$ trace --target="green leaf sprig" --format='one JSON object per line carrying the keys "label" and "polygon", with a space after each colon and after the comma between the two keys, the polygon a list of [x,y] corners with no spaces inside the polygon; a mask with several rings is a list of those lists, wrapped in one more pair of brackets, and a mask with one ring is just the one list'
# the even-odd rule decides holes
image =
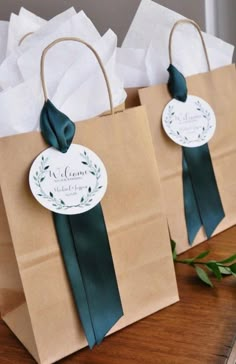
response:
{"label": "green leaf sprig", "polygon": [[182,260],[177,258],[176,248],[176,244],[172,239],[171,242],[173,258],[175,263],[184,264],[189,266],[195,269],[196,273],[200,280],[210,287],[214,287],[214,286],[210,278],[209,279],[208,271],[212,273],[216,277],[218,281],[221,281],[224,276],[229,275],[236,277],[236,254],[233,255],[223,260],[217,261],[216,260],[202,261],[201,260],[207,257],[210,253],[210,251],[205,251],[198,255],[192,258]]}

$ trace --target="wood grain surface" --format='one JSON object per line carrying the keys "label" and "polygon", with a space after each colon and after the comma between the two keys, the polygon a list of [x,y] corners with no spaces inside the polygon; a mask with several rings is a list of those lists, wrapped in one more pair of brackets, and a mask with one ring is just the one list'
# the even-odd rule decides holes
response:
{"label": "wood grain surface", "polygon": [[[213,289],[203,285],[196,277],[195,273],[190,267],[176,264],[177,279],[180,295],[180,302],[153,315],[105,339],[103,343],[91,351],[87,348],[61,361],[61,364],[77,363],[82,364],[213,364],[236,363],[232,359],[234,352],[233,346],[235,341],[236,333],[236,279],[232,277],[226,277],[221,283],[213,279],[215,285]],[[3,322],[0,320],[0,364],[31,364],[36,363]],[[181,256],[187,258],[208,249],[212,251],[210,258],[221,259],[236,252],[236,227],[227,231],[202,244]]]}

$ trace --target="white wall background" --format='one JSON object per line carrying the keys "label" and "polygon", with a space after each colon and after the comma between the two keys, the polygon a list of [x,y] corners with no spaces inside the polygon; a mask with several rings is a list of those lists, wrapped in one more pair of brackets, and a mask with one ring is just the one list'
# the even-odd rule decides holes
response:
{"label": "white wall background", "polygon": [[[205,0],[205,21],[206,31],[221,38],[222,39],[236,46],[236,0]],[[236,61],[236,52],[234,56],[234,61]]]}
{"label": "white wall background", "polygon": [[236,45],[236,1],[234,0],[216,0],[216,34],[223,39],[228,41],[235,45]]}

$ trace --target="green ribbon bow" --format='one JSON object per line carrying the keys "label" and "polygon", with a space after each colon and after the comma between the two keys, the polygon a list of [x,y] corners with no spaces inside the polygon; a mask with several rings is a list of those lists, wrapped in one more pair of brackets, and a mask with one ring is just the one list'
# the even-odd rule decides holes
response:
{"label": "green ribbon bow", "polygon": [[[91,210],[82,214],[72,215],[65,215],[53,213],[53,217],[57,235],[65,266],[72,290],[73,295],[77,310],[90,348],[100,343],[108,332],[119,319],[123,316],[123,312],[109,243],[105,222],[101,205],[100,203]],[[62,113],[47,99],[42,110],[40,123],[42,134],[46,142],[63,153],[66,153],[72,142],[75,132],[75,125],[66,115]]]}

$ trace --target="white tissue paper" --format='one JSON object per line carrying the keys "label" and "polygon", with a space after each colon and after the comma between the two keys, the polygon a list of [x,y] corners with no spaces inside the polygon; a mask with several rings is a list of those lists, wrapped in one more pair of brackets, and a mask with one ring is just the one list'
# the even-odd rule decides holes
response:
{"label": "white tissue paper", "polygon": [[[96,116],[101,114],[105,111],[110,110],[110,107],[108,91],[103,74],[95,57],[89,50],[82,56],[80,61],[76,61],[64,75],[53,98],[54,104],[59,105],[61,110],[73,120],[82,120]],[[94,44],[94,48],[100,56],[108,77],[112,93],[112,97],[114,106],[117,106],[125,102],[126,96],[121,79],[116,74],[116,61],[117,37],[112,30],[108,30],[102,38],[98,42]],[[67,90],[67,97],[65,98],[66,88],[68,91],[68,84],[69,86],[70,94]]]}
{"label": "white tissue paper", "polygon": [[[144,86],[167,82],[168,78],[167,70],[169,63],[168,47],[169,35],[172,27],[177,20],[185,18],[183,16],[156,3],[150,0],[142,0],[129,30],[126,36],[119,54],[119,60],[118,69],[127,64],[137,72],[136,68],[138,55],[137,49],[142,49],[146,51],[145,61],[141,63],[138,72],[147,74],[148,78],[148,83]],[[186,77],[198,73],[207,71],[207,66],[203,49],[201,42],[195,28],[190,25],[180,25],[176,30],[173,40],[173,63]],[[226,65],[231,64],[234,50],[233,46],[209,34],[203,33],[204,39],[206,43],[208,51],[211,67],[213,69]],[[144,85],[134,81],[131,73],[125,73],[125,88],[131,84],[136,87]],[[129,48],[129,55],[132,54],[132,57],[127,57],[127,48]],[[132,58],[134,63],[131,63]]]}
{"label": "white tissue paper", "polygon": [[73,16],[76,12],[73,7],[64,12],[56,16],[49,21],[44,24],[41,28],[33,34],[29,36],[23,41],[21,45],[16,48],[3,62],[0,67],[0,87],[5,90],[10,87],[14,87],[24,81],[24,80],[18,66],[17,62],[20,56],[24,54],[28,49],[32,47],[36,47],[38,41],[34,39],[37,38],[36,32],[43,35],[39,37],[39,44],[49,33],[54,31]]}
{"label": "white tissue paper", "polygon": [[149,83],[148,71],[146,65],[146,61],[147,51],[148,50],[144,49],[117,48],[117,71],[120,77],[124,79],[125,85],[126,88],[130,88],[138,86],[139,87],[146,87]]}
{"label": "white tissue paper", "polygon": [[18,15],[17,15],[13,13],[10,18],[8,34],[7,51],[7,56],[15,49],[19,46],[19,44],[24,36],[29,33],[37,31],[37,30],[47,22],[43,19],[23,8],[22,7]]}
{"label": "white tissue paper", "polygon": [[[126,97],[122,82],[116,74],[116,58],[117,36],[109,29],[102,38],[92,23],[82,11],[69,19],[59,26],[51,27],[50,31],[43,31],[43,27],[48,27],[48,23],[35,32],[30,41],[31,46],[19,47],[17,61],[15,66],[19,67],[18,71],[23,81],[18,80],[14,86],[10,86],[0,93],[0,107],[1,111],[0,132],[1,137],[35,130],[39,130],[39,124],[40,114],[44,101],[40,76],[40,60],[43,49],[52,41],[60,37],[78,37],[88,42],[95,48],[101,59],[108,75],[112,92],[113,102],[115,107],[123,103]],[[93,53],[83,45],[73,42],[63,42],[58,44],[49,51],[45,60],[45,77],[49,99],[53,102],[58,109],[65,113],[74,121],[80,121],[103,113],[109,110],[109,98],[104,78]]]}
{"label": "white tissue paper", "polygon": [[0,21],[0,64],[2,63],[6,56],[7,42],[7,38],[8,32],[9,22],[5,21]]}
{"label": "white tissue paper", "polygon": [[42,27],[36,32],[26,39],[22,45],[23,50],[27,48],[33,47],[37,44],[38,40],[39,42],[51,34],[62,25],[71,19],[76,13],[75,9],[72,7],[57,15],[51,19]]}
{"label": "white tissue paper", "polygon": [[20,84],[14,88],[9,89],[0,93],[0,107],[1,111],[0,130],[0,137],[23,133],[35,130],[37,130],[39,125],[39,114],[43,104],[42,88],[38,78],[33,79]]}
{"label": "white tissue paper", "polygon": [[[40,66],[40,60],[42,52],[46,46],[56,39],[63,37],[78,37],[90,43],[94,43],[100,39],[100,35],[93,24],[83,11],[73,16],[45,37],[37,37],[35,44],[35,46],[31,47],[18,58],[17,63],[21,74],[24,80],[32,78],[35,74],[39,74]],[[47,52],[46,64],[50,70],[47,74],[47,80],[49,93],[52,94],[55,92],[55,88],[58,82],[61,78],[66,70],[70,67],[75,60],[79,60],[78,56],[81,56],[81,52],[85,52],[85,47],[78,44],[74,44],[74,42],[65,42],[55,46],[52,51]]]}

